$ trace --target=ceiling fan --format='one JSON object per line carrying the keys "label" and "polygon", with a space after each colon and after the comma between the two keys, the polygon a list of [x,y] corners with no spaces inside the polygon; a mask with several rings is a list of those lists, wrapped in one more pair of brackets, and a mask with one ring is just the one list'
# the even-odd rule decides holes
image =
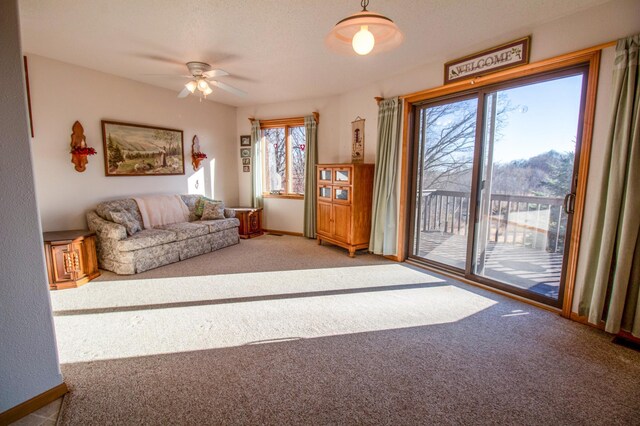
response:
{"label": "ceiling fan", "polygon": [[217,77],[227,76],[230,74],[225,71],[220,69],[212,69],[211,65],[201,62],[188,62],[186,65],[191,75],[189,76],[182,76],[191,79],[185,85],[184,89],[178,94],[178,98],[184,98],[190,94],[194,94],[197,90],[205,97],[213,92],[211,85],[238,96],[244,96],[248,93],[225,83],[213,79]]}

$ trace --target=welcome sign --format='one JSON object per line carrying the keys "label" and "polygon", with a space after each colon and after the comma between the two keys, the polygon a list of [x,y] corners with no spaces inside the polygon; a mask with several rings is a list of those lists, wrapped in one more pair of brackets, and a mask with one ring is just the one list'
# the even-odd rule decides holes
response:
{"label": "welcome sign", "polygon": [[530,38],[529,36],[490,49],[449,62],[445,64],[445,76],[444,80],[445,84],[460,80],[525,64],[529,63]]}

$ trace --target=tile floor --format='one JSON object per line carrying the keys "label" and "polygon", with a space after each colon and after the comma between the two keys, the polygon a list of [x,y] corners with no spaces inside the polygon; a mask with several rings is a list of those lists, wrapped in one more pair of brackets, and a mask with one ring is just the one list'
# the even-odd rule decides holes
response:
{"label": "tile floor", "polygon": [[13,423],[12,426],[16,425],[23,426],[52,426],[56,425],[57,420],[63,399],[63,396],[47,405],[23,418]]}

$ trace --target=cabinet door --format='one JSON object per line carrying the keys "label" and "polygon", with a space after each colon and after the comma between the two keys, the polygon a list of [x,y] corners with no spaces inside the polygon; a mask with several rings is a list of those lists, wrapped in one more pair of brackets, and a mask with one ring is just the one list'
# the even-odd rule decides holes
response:
{"label": "cabinet door", "polygon": [[80,260],[79,251],[74,249],[73,245],[60,245],[58,246],[52,246],[51,251],[54,269],[53,278],[55,282],[60,282],[74,280],[76,275],[76,271],[80,268]]}
{"label": "cabinet door", "polygon": [[328,203],[318,202],[317,205],[317,232],[327,235],[331,235],[332,231],[331,229],[332,213],[332,205]]}
{"label": "cabinet door", "polygon": [[351,218],[351,206],[334,204],[333,207],[333,237],[341,241],[346,242],[350,242]]}
{"label": "cabinet door", "polygon": [[318,174],[317,178],[319,183],[329,183],[329,185],[332,181],[332,169],[330,168],[325,168],[319,167],[318,170]]}
{"label": "cabinet door", "polygon": [[330,186],[321,185],[319,186],[318,187],[318,200],[320,201],[324,201],[331,202],[332,194],[332,187]]}
{"label": "cabinet door", "polygon": [[334,168],[334,175],[333,184],[341,184],[350,185],[352,181],[352,169],[349,167],[342,168]]}
{"label": "cabinet door", "polygon": [[255,233],[260,231],[260,227],[259,214],[257,211],[249,214],[249,233]]}
{"label": "cabinet door", "polygon": [[347,186],[333,186],[333,203],[350,204],[351,202],[351,187]]}

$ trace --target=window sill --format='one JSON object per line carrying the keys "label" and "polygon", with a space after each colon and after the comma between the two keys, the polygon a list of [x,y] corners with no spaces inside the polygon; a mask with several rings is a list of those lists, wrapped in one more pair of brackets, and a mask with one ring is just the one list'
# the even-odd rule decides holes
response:
{"label": "window sill", "polygon": [[267,193],[263,193],[263,198],[272,198],[289,199],[304,200],[304,195],[294,194],[280,194],[282,195]]}

